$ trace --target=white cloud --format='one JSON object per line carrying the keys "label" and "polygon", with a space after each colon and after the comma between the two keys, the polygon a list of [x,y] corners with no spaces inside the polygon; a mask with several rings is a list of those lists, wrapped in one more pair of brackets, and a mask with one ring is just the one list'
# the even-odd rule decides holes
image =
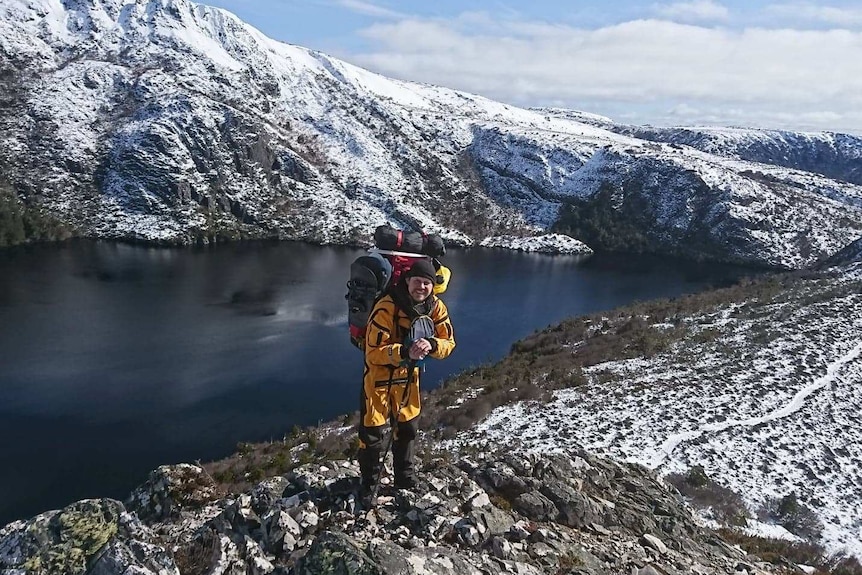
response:
{"label": "white cloud", "polygon": [[684,124],[689,125],[701,123],[709,125],[743,126],[759,125],[779,127],[792,127],[799,130],[817,130],[829,125],[836,125],[843,121],[852,121],[858,126],[862,125],[862,115],[855,113],[844,114],[800,108],[794,111],[793,108],[765,110],[758,111],[758,121],[753,122],[750,110],[738,107],[696,107],[686,104],[681,104],[655,115],[667,124]]}
{"label": "white cloud", "polygon": [[337,0],[337,5],[347,9],[353,12],[365,15],[387,19],[397,19],[407,17],[404,13],[398,12],[372,3],[359,0]]}
{"label": "white cloud", "polygon": [[817,5],[810,3],[794,3],[790,4],[776,4],[768,5],[764,10],[765,15],[773,20],[778,20],[786,24],[794,24],[803,26],[820,25],[842,28],[857,28],[862,26],[862,8],[843,8]]}
{"label": "white cloud", "polygon": [[862,33],[843,30],[742,29],[709,28],[658,20],[638,20],[592,30],[539,22],[498,21],[493,15],[472,13],[449,21],[406,19],[365,29],[362,33],[373,49],[346,58],[387,75],[452,87],[523,106],[560,105],[616,117],[612,111],[636,111],[637,116],[629,121],[664,123],[688,119],[697,123],[698,114],[679,112],[681,104],[703,111],[710,122],[793,128],[862,132],[862,83]]}
{"label": "white cloud", "polygon": [[702,22],[720,22],[727,21],[729,17],[729,12],[726,7],[710,0],[695,0],[688,2],[680,2],[669,4],[652,4],[653,11],[657,16],[674,21],[689,23]]}

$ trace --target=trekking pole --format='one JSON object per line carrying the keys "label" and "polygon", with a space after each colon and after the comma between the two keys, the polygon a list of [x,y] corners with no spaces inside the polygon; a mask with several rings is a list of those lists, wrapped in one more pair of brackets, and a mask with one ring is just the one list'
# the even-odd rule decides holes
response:
{"label": "trekking pole", "polygon": [[[408,374],[404,392],[401,402],[399,403],[397,411],[392,414],[392,410],[390,406],[390,421],[391,431],[388,439],[387,444],[381,453],[380,463],[371,496],[371,507],[375,506],[380,486],[380,481],[383,471],[385,460],[394,440],[394,436],[397,428],[398,418],[401,412],[406,405],[409,398],[409,393],[410,379],[413,374],[413,370],[416,369],[416,360],[410,360],[408,367]],[[387,390],[387,397],[390,395],[393,382],[390,380]]]}

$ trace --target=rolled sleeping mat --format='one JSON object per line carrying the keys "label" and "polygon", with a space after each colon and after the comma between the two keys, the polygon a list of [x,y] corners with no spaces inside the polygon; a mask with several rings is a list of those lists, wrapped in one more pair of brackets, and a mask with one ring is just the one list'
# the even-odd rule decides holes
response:
{"label": "rolled sleeping mat", "polygon": [[396,229],[386,224],[377,227],[374,234],[374,241],[377,248],[384,250],[407,252],[427,255],[433,258],[445,255],[445,246],[441,237],[436,234],[427,234]]}

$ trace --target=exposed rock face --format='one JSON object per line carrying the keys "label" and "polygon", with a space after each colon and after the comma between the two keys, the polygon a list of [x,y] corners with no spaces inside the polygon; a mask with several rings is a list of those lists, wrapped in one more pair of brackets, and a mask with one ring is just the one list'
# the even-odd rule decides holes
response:
{"label": "exposed rock face", "polygon": [[580,453],[545,457],[509,455],[448,463],[440,459],[424,470],[420,486],[414,491],[384,489],[376,508],[367,509],[357,497],[358,469],[354,463],[308,464],[283,477],[269,478],[249,493],[214,500],[212,486],[199,479],[202,471],[190,466],[162,467],[125,504],[149,518],[145,526],[116,500],[87,501],[25,521],[14,522],[0,531],[0,573],[70,573],[232,573],[265,574],[422,575],[660,573],[717,573],[763,572],[763,567],[697,525],[677,495],[642,467],[621,464]]}
{"label": "exposed rock face", "polygon": [[837,266],[855,262],[862,262],[862,236],[859,239],[851,243],[824,262],[823,267],[833,266]]}
{"label": "exposed rock face", "polygon": [[162,521],[175,517],[181,510],[198,509],[217,499],[217,492],[212,479],[199,467],[188,464],[180,464],[171,466],[162,466],[151,472],[148,480],[131,494],[129,501],[130,510],[135,512],[141,519],[149,521]]}
{"label": "exposed rock face", "polygon": [[182,0],[62,2],[58,0],[9,0],[0,9],[0,205],[18,224],[30,212],[84,236],[172,243],[208,242],[215,239],[273,237],[327,243],[363,243],[383,221],[439,232],[450,242],[469,245],[487,238],[563,232],[596,249],[638,250],[777,267],[801,268],[826,258],[862,234],[862,198],[859,138],[830,134],[811,135],[742,130],[734,144],[697,130],[670,132],[626,127],[586,114],[553,110],[524,110],[447,89],[390,80],[309,50],[272,41],[226,12]]}

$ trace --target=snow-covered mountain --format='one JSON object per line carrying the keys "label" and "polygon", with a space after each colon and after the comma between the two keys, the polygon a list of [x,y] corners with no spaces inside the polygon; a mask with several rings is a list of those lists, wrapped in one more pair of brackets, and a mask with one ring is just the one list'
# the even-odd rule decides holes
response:
{"label": "snow-covered mountain", "polygon": [[79,235],[183,243],[230,237],[274,237],[326,242],[364,242],[382,221],[439,232],[452,242],[470,244],[498,236],[561,232],[599,249],[634,249],[770,266],[802,267],[828,257],[862,235],[862,188],[859,184],[860,139],[836,134],[783,134],[781,147],[747,145],[746,140],[777,141],[774,133],[739,129],[738,145],[711,145],[705,129],[679,142],[657,130],[635,130],[587,113],[521,109],[450,89],[388,79],[314,51],[273,41],[227,12],[181,0],[5,0],[0,7],[0,193],[11,194],[15,210],[59,222]]}

